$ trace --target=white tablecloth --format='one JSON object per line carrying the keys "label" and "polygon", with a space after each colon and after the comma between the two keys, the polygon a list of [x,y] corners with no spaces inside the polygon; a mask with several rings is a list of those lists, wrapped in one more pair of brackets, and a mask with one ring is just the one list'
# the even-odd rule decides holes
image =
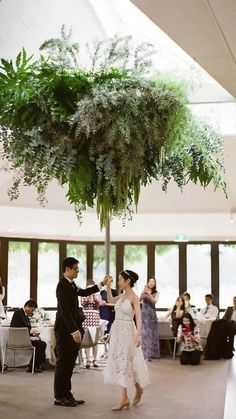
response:
{"label": "white tablecloth", "polygon": [[207,320],[199,322],[198,323],[200,331],[200,337],[203,339],[207,339],[209,333],[213,322],[213,320]]}
{"label": "white tablecloth", "polygon": [[41,340],[45,341],[46,343],[46,348],[45,352],[46,358],[49,362],[50,364],[55,365],[56,361],[55,350],[56,343],[54,330],[54,326],[45,325],[42,325],[38,326],[32,327],[32,331],[35,330],[39,332]]}

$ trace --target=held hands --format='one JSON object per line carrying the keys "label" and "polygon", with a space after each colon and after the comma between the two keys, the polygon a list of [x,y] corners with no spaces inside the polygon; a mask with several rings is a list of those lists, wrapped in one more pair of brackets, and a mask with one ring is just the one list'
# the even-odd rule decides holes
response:
{"label": "held hands", "polygon": [[104,285],[111,285],[113,278],[112,280],[112,276],[108,275],[106,275],[103,281],[102,281]]}
{"label": "held hands", "polygon": [[80,331],[75,332],[72,336],[74,341],[79,344],[80,342],[81,344],[81,335]]}
{"label": "held hands", "polygon": [[104,306],[108,304],[107,303],[105,300],[100,300],[99,303],[100,306]]}

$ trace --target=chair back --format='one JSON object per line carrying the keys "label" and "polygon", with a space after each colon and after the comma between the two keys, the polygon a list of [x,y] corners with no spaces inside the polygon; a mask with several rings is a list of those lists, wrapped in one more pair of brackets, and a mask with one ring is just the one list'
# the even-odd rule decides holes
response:
{"label": "chair back", "polygon": [[7,347],[16,348],[20,348],[25,349],[23,348],[28,348],[32,347],[32,345],[29,334],[28,328],[16,328],[10,327],[9,329],[9,333]]}
{"label": "chair back", "polygon": [[90,333],[88,327],[85,331],[80,347],[83,348],[89,348],[94,346],[94,342],[93,341]]}
{"label": "chair back", "polygon": [[169,322],[159,322],[159,338],[162,339],[173,339],[174,337],[173,332],[170,326],[171,326]]}

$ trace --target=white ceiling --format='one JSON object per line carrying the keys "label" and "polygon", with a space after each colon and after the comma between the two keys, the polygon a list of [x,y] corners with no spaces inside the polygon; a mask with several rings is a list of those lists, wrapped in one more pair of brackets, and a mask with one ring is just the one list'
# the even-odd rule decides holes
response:
{"label": "white ceiling", "polygon": [[[228,200],[221,191],[217,191],[211,186],[205,190],[195,185],[188,185],[182,194],[174,184],[170,185],[167,193],[162,192],[160,184],[155,181],[152,186],[142,189],[138,213],[124,228],[121,221],[114,220],[111,225],[112,239],[117,240],[145,240],[172,240],[176,234],[187,234],[190,239],[218,239],[223,240],[236,239],[236,222],[230,215],[236,213],[236,186],[234,181],[236,173],[236,140],[229,136],[225,140],[225,177],[228,184]],[[115,27],[121,27],[121,33],[127,32],[127,21],[130,31],[135,26],[129,21],[130,15],[120,11],[122,5],[135,8],[125,0],[1,0],[0,5],[0,55],[6,58],[13,58],[23,46],[31,53],[35,52],[44,40],[50,37],[57,36],[63,23],[73,27],[74,38],[83,44],[96,38],[102,39],[113,33]],[[233,48],[236,31],[233,25],[236,3],[232,1],[172,0],[142,0],[133,2],[144,10],[150,18],[154,21],[199,62],[235,97],[236,91],[236,77]],[[0,236],[19,236],[82,239],[102,239],[103,235],[99,229],[99,224],[93,210],[85,213],[83,227],[79,226],[72,207],[66,202],[65,193],[54,181],[49,187],[47,195],[48,203],[45,209],[40,209],[33,188],[23,187],[18,201],[10,202],[6,191],[11,184],[12,175],[0,169]],[[234,99],[219,86],[217,95],[227,101]],[[224,30],[223,35],[217,25],[210,6],[214,7],[214,11]],[[212,93],[209,87],[209,96],[212,101]]]}
{"label": "white ceiling", "polygon": [[130,0],[165,32],[225,88],[229,92],[235,97],[236,95],[236,28],[235,24],[236,18],[236,0],[136,0]]}

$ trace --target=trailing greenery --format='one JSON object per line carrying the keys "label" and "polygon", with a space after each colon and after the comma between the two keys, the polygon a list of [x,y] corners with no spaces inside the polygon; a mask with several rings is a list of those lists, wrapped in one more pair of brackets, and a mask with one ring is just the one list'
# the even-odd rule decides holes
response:
{"label": "trailing greenery", "polygon": [[47,58],[43,55],[36,61],[26,55],[24,48],[18,55],[15,63],[2,59],[0,75],[0,121],[2,138],[3,156],[8,159],[16,175],[9,193],[11,199],[18,198],[20,184],[36,186],[40,201],[44,202],[45,192],[49,182],[54,178],[62,185],[67,185],[68,189],[67,198],[75,207],[78,212],[87,207],[96,207],[101,226],[105,226],[109,217],[128,214],[133,201],[137,207],[141,186],[151,183],[153,179],[161,179],[164,191],[172,178],[181,189],[191,180],[195,183],[199,182],[205,188],[212,180],[216,188],[225,186],[221,172],[222,166],[221,159],[222,141],[219,135],[211,128],[196,120],[188,109],[186,95],[181,86],[171,81],[165,81],[158,77],[153,78],[146,74],[151,64],[150,57],[152,50],[151,45],[143,44],[132,50],[130,37],[115,38],[107,42],[98,43],[91,57],[91,69],[85,69],[79,66],[79,45],[71,42],[71,32],[67,35],[62,27],[62,38],[46,41],[41,48],[49,52]]}

